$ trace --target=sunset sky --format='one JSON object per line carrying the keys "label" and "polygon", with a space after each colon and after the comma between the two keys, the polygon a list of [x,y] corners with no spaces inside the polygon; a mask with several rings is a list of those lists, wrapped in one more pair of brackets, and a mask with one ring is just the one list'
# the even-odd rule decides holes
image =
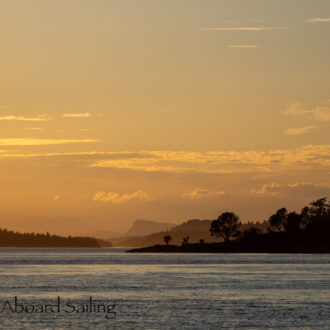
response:
{"label": "sunset sky", "polygon": [[307,203],[330,194],[330,1],[326,0],[43,0],[0,0],[0,228],[8,216],[31,217],[67,217],[81,219],[101,230],[125,231],[136,218],[179,223],[191,218],[214,219],[223,211],[235,211],[243,221],[262,220],[281,207],[298,210]]}

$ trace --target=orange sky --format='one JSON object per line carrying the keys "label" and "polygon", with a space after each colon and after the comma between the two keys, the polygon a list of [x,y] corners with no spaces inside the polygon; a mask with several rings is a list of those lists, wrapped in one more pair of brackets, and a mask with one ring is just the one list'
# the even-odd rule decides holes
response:
{"label": "orange sky", "polygon": [[276,1],[242,0],[159,1],[147,0],[32,1],[4,0],[0,2],[0,225],[11,226],[7,220],[17,216],[23,228],[34,217],[76,218],[103,230],[124,231],[137,217],[178,223],[191,218],[214,218],[224,211],[236,211],[243,221],[264,219],[279,207],[298,209],[313,200],[330,194],[329,166],[330,162],[329,124],[330,120],[330,3],[322,0],[280,0]]}

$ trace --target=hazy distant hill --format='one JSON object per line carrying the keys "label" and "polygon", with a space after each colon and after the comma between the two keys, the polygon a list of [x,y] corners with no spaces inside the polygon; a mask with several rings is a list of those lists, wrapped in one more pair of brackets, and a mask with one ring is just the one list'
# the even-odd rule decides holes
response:
{"label": "hazy distant hill", "polygon": [[212,220],[205,220],[193,219],[182,223],[182,224],[175,226],[173,229],[174,232],[183,232],[190,231],[196,232],[194,231],[201,232],[209,232],[209,230]]}
{"label": "hazy distant hill", "polygon": [[133,224],[130,229],[126,232],[125,232],[124,236],[128,237],[133,236],[143,236],[151,234],[157,232],[168,230],[176,226],[175,224],[171,223],[158,222],[149,220],[137,219]]}
{"label": "hazy distant hill", "polygon": [[163,244],[163,237],[168,234],[172,237],[171,244],[181,244],[183,237],[188,236],[190,237],[190,242],[197,242],[202,238],[206,241],[215,241],[214,237],[210,237],[209,231],[211,220],[190,220],[188,221],[176,226],[169,230],[162,230],[157,232],[155,231],[151,234],[138,237],[137,236],[118,238],[111,239],[113,246],[132,247],[144,247],[156,244]]}
{"label": "hazy distant hill", "polygon": [[106,239],[106,240],[110,238],[116,238],[121,237],[124,235],[121,233],[105,230],[98,230],[89,233],[88,236],[93,237],[100,239]]}
{"label": "hazy distant hill", "polygon": [[[145,247],[158,244],[164,244],[163,237],[168,234],[172,237],[170,244],[180,245],[182,243],[183,237],[189,236],[189,243],[199,242],[201,238],[205,240],[205,242],[219,242],[223,239],[211,236],[209,232],[211,220],[203,220],[193,219],[176,226],[169,230],[164,230],[159,232],[155,232],[151,234],[143,236],[126,237],[118,238],[112,238],[111,240],[112,246],[121,247]],[[267,230],[266,229],[265,224],[253,224],[255,226],[259,228],[263,231]],[[248,224],[243,224],[241,228],[243,231],[252,225],[252,223]]]}

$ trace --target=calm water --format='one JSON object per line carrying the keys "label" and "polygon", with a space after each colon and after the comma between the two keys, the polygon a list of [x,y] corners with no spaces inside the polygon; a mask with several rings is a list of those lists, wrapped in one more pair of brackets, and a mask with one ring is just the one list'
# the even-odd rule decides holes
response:
{"label": "calm water", "polygon": [[[209,329],[232,328],[330,328],[330,255],[205,254],[125,254],[123,249],[32,249],[28,250],[12,249],[0,249],[0,312],[7,300],[14,308],[14,296],[18,296],[18,303],[39,305],[55,304],[59,295],[61,308],[60,313],[13,313],[6,309],[0,316],[0,329],[86,328],[107,329]],[[116,319],[107,319],[105,315],[112,316],[101,310],[97,312],[88,312],[79,310],[79,304],[87,305],[91,296],[100,304],[115,305]],[[67,302],[75,307],[75,312],[65,313],[64,308]]]}

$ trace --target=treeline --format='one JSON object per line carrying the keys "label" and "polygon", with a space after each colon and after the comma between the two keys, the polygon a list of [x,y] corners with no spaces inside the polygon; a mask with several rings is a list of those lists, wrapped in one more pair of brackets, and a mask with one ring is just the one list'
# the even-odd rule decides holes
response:
{"label": "treeline", "polygon": [[330,252],[330,204],[325,197],[312,202],[306,206],[299,212],[288,212],[286,208],[282,208],[278,210],[272,215],[268,219],[269,224],[268,233],[263,234],[253,227],[239,235],[238,243],[242,243],[248,248],[257,248],[264,247],[271,251],[275,250],[279,252]]}
{"label": "treeline", "polygon": [[210,233],[216,236],[222,236],[226,243],[221,247],[232,251],[261,252],[299,252],[303,253],[314,252],[330,252],[330,204],[325,197],[312,202],[307,206],[303,207],[300,212],[289,212],[285,207],[278,210],[268,218],[268,231],[264,234],[257,228],[253,226],[243,232],[240,231],[241,224],[238,217],[233,213],[224,213],[211,223]]}
{"label": "treeline", "polygon": [[78,236],[74,237],[70,236],[66,237],[56,235],[52,235],[48,233],[44,234],[36,233],[22,233],[6,230],[8,229],[0,229],[0,247],[106,247],[110,247],[111,243],[108,241],[100,240],[95,238],[89,237],[80,237]]}

